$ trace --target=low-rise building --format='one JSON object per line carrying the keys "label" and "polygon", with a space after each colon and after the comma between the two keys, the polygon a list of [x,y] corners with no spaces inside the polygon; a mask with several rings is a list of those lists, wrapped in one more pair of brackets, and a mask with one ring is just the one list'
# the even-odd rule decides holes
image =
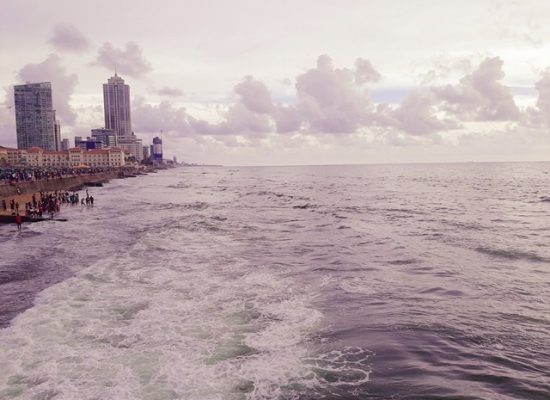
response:
{"label": "low-rise building", "polygon": [[12,166],[20,166],[27,165],[28,154],[26,149],[18,149],[0,146],[0,164],[4,164]]}
{"label": "low-rise building", "polygon": [[124,165],[125,161],[125,155],[123,150],[119,148],[111,148],[87,150],[80,148],[73,148],[66,151],[47,151],[37,147],[33,147],[26,150],[22,150],[0,147],[0,164],[4,158],[6,165],[24,165],[34,167],[51,167],[55,168],[72,167],[119,167]]}
{"label": "low-rise building", "polygon": [[91,134],[92,138],[101,142],[103,147],[117,147],[116,135],[115,131],[111,129],[101,128],[91,129]]}
{"label": "low-rise building", "polygon": [[7,162],[8,156],[8,152],[7,148],[0,146],[0,166],[3,165],[7,165],[8,161]]}
{"label": "low-rise building", "polygon": [[124,151],[120,148],[116,148],[94,149],[86,151],[79,148],[75,148],[68,151],[68,161],[71,167],[87,166],[92,167],[119,167],[124,165],[125,163]]}
{"label": "low-rise building", "polygon": [[124,150],[129,156],[134,158],[135,161],[139,163],[143,160],[143,147],[142,140],[137,138],[132,132],[132,136],[119,137],[117,141],[117,146]]}

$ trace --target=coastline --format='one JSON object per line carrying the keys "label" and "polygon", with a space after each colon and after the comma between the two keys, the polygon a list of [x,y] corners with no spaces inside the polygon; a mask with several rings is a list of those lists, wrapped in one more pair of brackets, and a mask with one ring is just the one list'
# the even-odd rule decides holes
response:
{"label": "coastline", "polygon": [[122,179],[139,175],[144,175],[151,172],[156,172],[157,168],[150,168],[144,169],[127,167],[111,171],[94,174],[86,174],[59,178],[20,182],[13,184],[8,184],[0,185],[0,201],[5,200],[8,205],[6,211],[0,206],[0,216],[12,216],[14,212],[9,208],[9,204],[12,199],[17,202],[22,206],[31,199],[33,194],[41,192],[70,191],[77,191],[88,186],[97,186],[113,179]]}
{"label": "coastline", "polygon": [[[29,255],[27,262],[14,262],[6,257],[0,265],[0,283],[2,287],[0,294],[0,330],[9,327],[14,318],[33,306],[36,296],[44,290],[73,276],[74,272],[66,265],[56,263],[50,264],[49,258],[41,254],[38,259],[33,255]],[[156,172],[166,168],[149,166],[145,168],[126,167],[105,173],[74,176],[55,179],[27,182],[20,182],[15,185],[0,185],[0,189],[11,188],[13,189],[0,191],[0,201],[6,200],[8,208],[5,212],[0,206],[0,217],[8,222],[2,223],[0,220],[0,239],[9,238],[17,242],[28,237],[28,231],[17,232],[13,221],[7,221],[6,216],[11,217],[13,212],[9,209],[9,201],[13,199],[23,205],[32,199],[32,195],[40,191],[49,192],[57,190],[80,190],[98,183],[106,183],[113,179],[123,179]],[[17,186],[21,192],[17,195]],[[78,223],[71,226],[77,227]],[[81,251],[76,249],[77,254]]]}

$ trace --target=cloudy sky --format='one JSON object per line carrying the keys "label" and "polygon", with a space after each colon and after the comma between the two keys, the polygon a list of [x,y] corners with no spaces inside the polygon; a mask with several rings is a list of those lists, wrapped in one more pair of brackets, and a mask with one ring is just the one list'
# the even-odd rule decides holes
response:
{"label": "cloudy sky", "polygon": [[82,1],[48,0],[1,0],[0,11],[0,145],[16,146],[12,85],[23,82],[51,81],[63,137],[88,136],[90,129],[103,126],[102,85],[116,69],[131,87],[133,131],[147,143],[163,129],[166,154],[185,161],[236,165],[535,160],[550,160],[550,2],[543,0],[508,1],[486,0],[455,1],[435,0],[279,0],[275,1],[233,0]]}

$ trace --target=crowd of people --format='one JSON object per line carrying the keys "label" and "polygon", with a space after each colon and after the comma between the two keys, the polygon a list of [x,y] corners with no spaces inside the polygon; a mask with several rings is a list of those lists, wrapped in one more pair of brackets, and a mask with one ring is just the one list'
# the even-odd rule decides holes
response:
{"label": "crowd of people", "polygon": [[72,176],[95,174],[114,171],[118,168],[112,167],[75,168],[50,168],[28,167],[24,168],[14,167],[0,168],[0,184],[15,184],[21,182],[56,179]]}
{"label": "crowd of people", "polygon": [[40,192],[32,195],[31,201],[25,203],[23,208],[16,199],[12,199],[7,202],[4,198],[1,202],[0,206],[3,211],[8,211],[13,215],[19,216],[22,215],[32,218],[41,218],[45,215],[52,217],[59,212],[62,205],[75,205],[79,204],[86,205],[94,205],[94,197],[89,195],[88,190],[86,190],[86,197],[80,200],[78,192],[61,191],[49,192]]}

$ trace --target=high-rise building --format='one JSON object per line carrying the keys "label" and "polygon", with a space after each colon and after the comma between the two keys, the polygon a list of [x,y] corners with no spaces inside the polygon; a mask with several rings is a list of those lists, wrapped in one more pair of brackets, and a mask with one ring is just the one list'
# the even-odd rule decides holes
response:
{"label": "high-rise building", "polygon": [[19,149],[25,149],[33,147],[38,147],[48,150],[56,150],[55,131],[55,114],[52,103],[52,90],[50,81],[41,83],[30,83],[14,86],[14,96],[16,121],[17,143]]}
{"label": "high-rise building", "polygon": [[116,135],[118,144],[118,138],[130,136],[132,133],[130,107],[130,93],[129,86],[123,82],[125,81],[115,73],[113,77],[109,78],[107,84],[103,84],[104,110],[105,124],[105,128],[113,130]]}
{"label": "high-rise building", "polygon": [[153,161],[155,161],[162,162],[163,158],[162,139],[158,137],[153,138],[152,152],[151,156]]}
{"label": "high-rise building", "polygon": [[61,136],[60,125],[59,121],[55,118],[55,110],[54,112],[54,127],[55,147],[55,151],[61,151]]}
{"label": "high-rise building", "polygon": [[70,146],[70,142],[69,139],[65,138],[61,140],[61,150],[64,151],[69,150]]}

